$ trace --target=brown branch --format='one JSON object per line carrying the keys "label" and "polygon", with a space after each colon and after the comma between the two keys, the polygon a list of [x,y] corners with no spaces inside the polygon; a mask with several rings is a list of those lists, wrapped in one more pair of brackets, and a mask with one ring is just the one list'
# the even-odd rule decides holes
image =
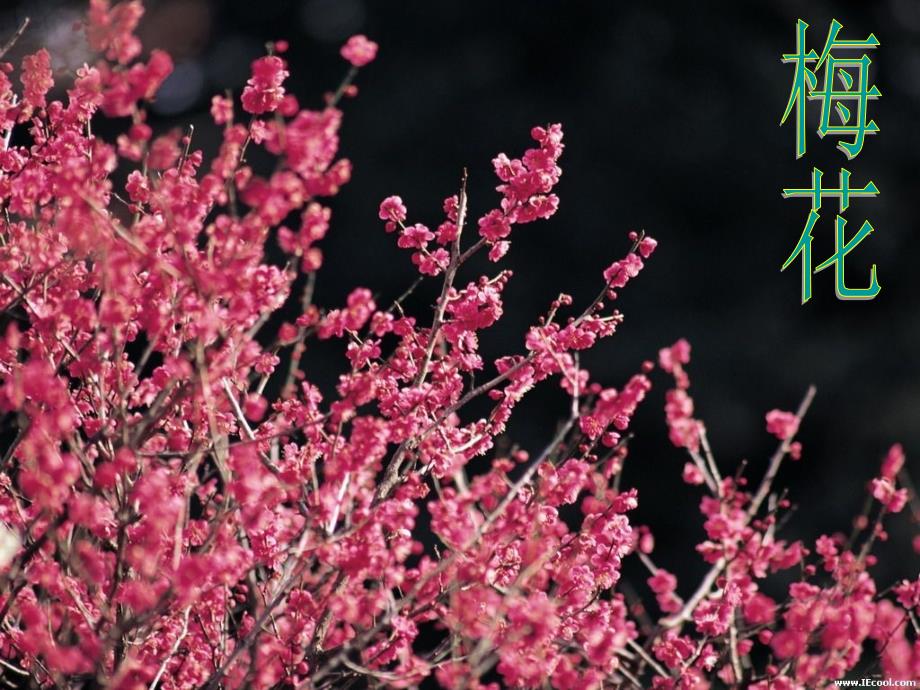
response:
{"label": "brown branch", "polygon": [[[674,627],[689,619],[696,606],[707,596],[719,575],[728,563],[722,556],[711,568],[697,589],[678,613],[662,621],[664,627]],[[783,440],[771,458],[766,472],[748,509],[745,524],[749,523],[769,493],[782,461],[792,444],[795,434],[791,435]],[[796,420],[800,424],[811,405],[817,389],[813,384],[808,389],[796,412]]]}
{"label": "brown branch", "polygon": [[[795,432],[783,440],[771,458],[766,472],[752,500],[747,512],[748,518],[752,518],[756,513],[769,492],[783,459],[789,451],[795,437]],[[810,407],[816,393],[816,386],[810,385],[795,414],[796,426],[800,425],[802,420]]]}
{"label": "brown branch", "polygon": [[25,32],[31,21],[27,15],[13,36],[0,48],[0,58],[3,58],[14,46]]}
{"label": "brown branch", "polygon": [[[467,201],[467,173],[464,168],[458,199],[457,232],[452,244],[450,261],[442,285],[442,289],[436,305],[436,310],[430,330],[424,358],[412,386],[419,387],[427,375],[440,330],[443,323],[449,296],[457,271],[461,263],[460,241],[466,217]],[[404,442],[394,454],[389,463],[376,493],[376,499],[386,497],[399,480],[399,473],[408,445]]]}

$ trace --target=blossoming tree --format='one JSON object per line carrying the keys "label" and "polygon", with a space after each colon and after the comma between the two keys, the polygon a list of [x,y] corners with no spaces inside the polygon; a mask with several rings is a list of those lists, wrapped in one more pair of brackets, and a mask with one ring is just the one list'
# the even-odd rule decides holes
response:
{"label": "blossoming tree", "polygon": [[[651,361],[619,388],[604,387],[579,365],[579,354],[614,334],[623,317],[612,305],[656,249],[655,239],[633,232],[626,253],[598,277],[598,297],[581,307],[561,293],[513,352],[489,362],[479,352],[479,335],[501,320],[510,270],[471,277],[468,260],[481,252],[499,264],[521,226],[555,214],[563,135],[560,125],[535,127],[523,156],[494,158],[498,197],[492,202],[469,199],[463,175],[436,228],[415,221],[397,195],[378,203],[382,228],[409,252],[415,277],[441,286],[431,314],[407,314],[403,294],[387,306],[357,285],[343,305],[323,309],[312,301],[331,211],[323,204],[350,179],[350,163],[338,155],[341,99],[353,96],[356,71],[376,58],[377,44],[356,35],[340,51],[351,69],[320,110],[305,109],[285,88],[284,42],[256,60],[239,100],[215,95],[210,113],[223,134],[220,150],[208,161],[189,135],[152,132],[144,109],[173,68],[168,54],[154,50],[144,61],[134,30],[143,12],[140,3],[91,0],[84,30],[98,60],[56,86],[46,49],[23,58],[16,87],[9,63],[0,70],[0,312],[0,452],[0,670],[8,687],[150,689],[397,687],[664,688],[744,687],[781,690],[824,686],[856,669],[904,680],[920,677],[917,619],[920,582],[907,580],[879,591],[870,571],[884,519],[908,503],[903,451],[894,445],[869,488],[873,500],[851,539],[823,535],[813,544],[783,540],[777,524],[790,504],[773,486],[784,457],[802,455],[794,436],[815,392],[810,390],[796,412],[771,411],[765,426],[780,442],[761,479],[717,464],[689,393],[690,346],[683,340],[659,352],[658,367],[674,379],[664,410],[671,441],[689,455],[682,476],[699,501],[706,538],[696,549],[710,568],[700,583],[686,583],[655,564],[652,532],[629,522],[639,494],[621,483],[632,417],[651,387]],[[539,453],[494,449],[518,403],[539,383],[561,384],[572,404],[553,436]],[[344,358],[335,390],[322,391],[308,378],[308,345],[313,339],[341,341]],[[619,585],[623,560],[636,558],[648,571],[647,587],[629,599]],[[774,600],[761,585],[781,570],[791,573],[787,599]],[[262,176],[247,163],[246,153],[258,146],[275,160],[274,172]],[[102,117],[124,125],[111,143],[92,132]],[[293,303],[300,317],[280,324],[275,317]],[[487,414],[470,414],[471,401],[487,401]],[[475,457],[488,458],[484,472],[469,470]],[[423,545],[420,521],[432,532]]]}

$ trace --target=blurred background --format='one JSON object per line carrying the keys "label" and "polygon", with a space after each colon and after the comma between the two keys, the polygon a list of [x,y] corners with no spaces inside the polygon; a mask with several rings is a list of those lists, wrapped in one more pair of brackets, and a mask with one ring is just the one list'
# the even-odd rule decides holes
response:
{"label": "blurred background", "polygon": [[[377,203],[390,193],[403,196],[413,222],[440,223],[442,199],[455,192],[462,167],[468,167],[473,218],[497,203],[490,160],[499,151],[518,156],[529,144],[532,125],[560,121],[566,130],[560,210],[551,220],[518,227],[505,265],[516,274],[505,293],[506,317],[482,341],[490,356],[520,351],[523,334],[562,289],[586,304],[601,286],[601,271],[627,249],[626,232],[643,228],[661,242],[646,271],[623,292],[618,304],[627,317],[619,333],[582,359],[597,381],[618,387],[661,348],[684,336],[692,343],[691,390],[724,474],[732,474],[743,457],[757,482],[776,443],[764,430],[764,413],[773,408],[794,409],[811,382],[819,392],[802,431],[803,460],[786,465],[780,476],[798,510],[784,536],[807,539],[849,527],[881,458],[894,440],[904,443],[915,477],[920,475],[920,361],[918,192],[920,188],[920,2],[916,0],[711,3],[605,2],[368,2],[361,0],[149,0],[141,34],[146,48],[161,47],[172,53],[177,67],[150,113],[158,128],[196,125],[195,145],[212,152],[218,143],[207,112],[211,96],[230,88],[239,95],[253,59],[263,54],[266,40],[289,40],[290,88],[306,105],[319,106],[346,71],[337,49],[353,33],[365,33],[380,44],[379,58],[358,76],[359,98],[346,101],[341,152],[355,163],[353,179],[332,202],[333,229],[321,245],[327,259],[316,290],[319,304],[335,308],[355,284],[370,287],[386,305],[412,281],[414,267],[377,220]],[[848,164],[832,137],[819,140],[810,121],[807,157],[795,161],[793,124],[779,127],[794,70],[779,58],[795,48],[795,21],[800,17],[810,23],[809,42],[820,52],[832,17],[844,23],[842,37],[860,40],[873,31],[882,43],[872,55],[871,76],[884,96],[868,108],[882,132],[867,139],[862,154]],[[692,548],[702,537],[698,492],[679,481],[685,456],[668,443],[662,409],[669,379],[656,372],[654,391],[637,416],[625,481],[641,489],[637,522],[651,525],[658,538],[656,562],[679,573],[703,570]],[[781,199],[782,187],[808,187],[813,164],[831,181],[845,164],[857,186],[873,179],[881,193],[876,199],[854,201],[847,214],[852,232],[867,218],[877,230],[846,258],[848,285],[866,286],[870,264],[876,263],[882,293],[872,302],[837,301],[831,270],[815,275],[813,300],[801,306],[799,263],[781,274],[780,267],[797,242],[810,207],[807,199]],[[0,34],[9,36],[27,13],[34,21],[12,58],[42,45],[50,47],[56,67],[73,69],[88,58],[75,27],[85,3],[59,0],[5,0],[0,11]],[[551,383],[522,404],[508,437],[537,453],[568,409],[564,395]],[[920,560],[909,546],[916,529],[903,514],[890,522],[892,536],[877,572],[884,587],[896,576],[916,575]],[[341,351],[320,347],[308,352],[305,370],[329,389],[342,365]],[[813,244],[817,262],[833,253],[833,205],[828,201]],[[420,289],[411,308],[422,315],[437,293],[433,284]],[[464,274],[469,279],[495,267],[484,262]]]}

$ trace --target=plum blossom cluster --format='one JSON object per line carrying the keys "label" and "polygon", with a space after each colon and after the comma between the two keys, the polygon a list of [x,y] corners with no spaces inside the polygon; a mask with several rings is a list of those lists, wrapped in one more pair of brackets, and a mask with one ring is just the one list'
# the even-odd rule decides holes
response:
{"label": "plum blossom cluster", "polygon": [[[781,442],[758,482],[717,464],[689,392],[690,346],[683,340],[659,353],[657,368],[675,380],[664,407],[670,439],[690,455],[682,476],[700,496],[703,539],[696,549],[709,573],[693,584],[656,565],[653,529],[630,520],[640,494],[622,483],[633,419],[651,392],[656,364],[649,361],[618,388],[594,380],[579,356],[620,328],[617,292],[639,275],[657,247],[654,238],[632,232],[627,252],[598,274],[598,296],[583,306],[563,292],[534,321],[515,350],[493,359],[480,352],[480,337],[502,320],[510,270],[472,274],[470,259],[481,253],[500,262],[514,227],[553,216],[564,136],[558,123],[532,129],[532,145],[519,158],[495,157],[498,202],[476,218],[463,177],[435,231],[415,221],[398,195],[380,201],[377,215],[439,295],[430,313],[411,314],[398,298],[386,307],[368,286],[355,286],[342,305],[319,306],[313,298],[324,260],[320,245],[331,224],[329,201],[349,179],[351,166],[338,152],[342,99],[356,94],[352,79],[377,56],[377,44],[356,35],[341,49],[348,75],[318,110],[305,107],[285,86],[289,71],[283,41],[255,61],[240,97],[214,96],[210,112],[223,140],[213,156],[197,149],[190,134],[152,132],[145,111],[173,65],[165,53],[153,51],[145,61],[135,31],[144,11],[139,1],[92,0],[83,29],[99,59],[56,84],[51,55],[43,49],[22,59],[17,87],[10,63],[0,68],[0,315],[0,655],[3,677],[15,687],[131,690],[304,689],[363,686],[407,688],[431,681],[445,688],[744,688],[787,690],[822,687],[855,672],[905,680],[920,677],[920,581],[874,582],[872,546],[887,537],[884,521],[901,512],[917,513],[901,447],[893,446],[867,490],[871,500],[852,537],[818,534],[812,544],[784,539],[780,527],[790,502],[773,487],[784,457],[803,453],[795,438],[814,391],[795,412],[770,411],[765,428]],[[536,386],[556,382],[570,401],[558,428],[539,451],[499,443],[517,406]],[[310,348],[317,339],[342,345],[342,373],[327,391],[312,380]],[[648,571],[647,581],[626,588],[622,566],[631,558]],[[275,162],[267,174],[247,163],[246,152],[259,148]],[[104,117],[123,131],[109,142],[92,132]],[[787,581],[783,598],[766,584]]]}

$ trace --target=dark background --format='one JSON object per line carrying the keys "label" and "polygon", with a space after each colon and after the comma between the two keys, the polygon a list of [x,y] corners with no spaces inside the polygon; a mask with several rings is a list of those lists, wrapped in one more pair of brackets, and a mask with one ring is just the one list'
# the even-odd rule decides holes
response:
{"label": "dark background", "polygon": [[[411,282],[414,268],[376,217],[377,204],[386,195],[401,194],[413,220],[438,225],[442,198],[454,193],[462,167],[469,168],[473,218],[497,203],[490,160],[499,151],[518,156],[528,145],[531,125],[559,121],[566,131],[560,211],[550,220],[517,228],[506,266],[516,273],[505,293],[506,317],[482,340],[490,356],[520,351],[523,333],[561,289],[587,304],[601,284],[601,271],[627,249],[627,231],[644,228],[661,243],[646,271],[624,291],[618,305],[628,316],[618,335],[583,359],[597,380],[618,387],[660,348],[684,336],[693,343],[692,390],[724,474],[731,474],[742,457],[750,459],[752,480],[757,481],[776,442],[764,432],[764,413],[771,408],[795,409],[809,383],[817,384],[818,396],[802,432],[804,460],[786,465],[779,479],[800,507],[785,536],[810,540],[822,533],[848,529],[881,458],[892,441],[904,442],[914,474],[920,465],[920,395],[917,202],[920,149],[920,1],[691,3],[609,2],[363,2],[359,0],[150,0],[141,34],[147,47],[166,47],[178,64],[154,108],[152,121],[163,127],[196,124],[196,145],[212,151],[217,142],[207,113],[210,97],[230,86],[238,95],[265,41],[283,38],[291,42],[289,88],[306,104],[318,107],[346,70],[337,49],[350,34],[364,32],[381,45],[378,59],[358,76],[359,98],[346,102],[341,152],[355,163],[353,180],[332,202],[334,227],[322,245],[327,260],[316,290],[319,304],[337,307],[354,284],[369,286],[387,304]],[[794,73],[779,57],[794,50],[796,18],[810,22],[809,43],[820,52],[832,17],[844,23],[843,38],[861,39],[873,31],[881,41],[870,71],[884,97],[868,106],[882,133],[867,139],[862,154],[848,164],[832,137],[820,141],[810,120],[807,157],[795,161],[793,123],[779,127]],[[867,217],[877,230],[846,259],[849,285],[866,286],[870,264],[877,263],[882,292],[873,302],[837,301],[831,269],[815,276],[813,300],[801,306],[799,262],[783,274],[778,269],[796,244],[809,209],[805,199],[782,200],[780,188],[808,186],[814,164],[833,182],[841,165],[852,171],[854,186],[875,180],[881,196],[854,202],[847,214],[853,233]],[[680,573],[700,568],[692,546],[702,538],[697,489],[687,490],[678,477],[686,457],[667,441],[662,409],[668,378],[655,374],[656,389],[638,416],[625,483],[640,486],[639,521],[651,524],[658,538],[657,562]],[[27,13],[34,23],[15,55],[50,43],[56,66],[76,66],[86,59],[73,27],[83,3],[4,0],[0,28],[7,36]],[[521,406],[508,434],[535,453],[567,410],[566,399],[552,383]],[[892,537],[878,571],[882,587],[898,576],[916,575],[919,560],[908,544],[916,530],[904,514],[891,521]],[[321,347],[307,355],[307,374],[331,385],[343,359]],[[833,252],[833,204],[828,201],[814,241],[817,264]],[[433,284],[419,291],[414,307],[421,315],[437,294]],[[495,266],[481,263],[462,276],[471,279]]]}

